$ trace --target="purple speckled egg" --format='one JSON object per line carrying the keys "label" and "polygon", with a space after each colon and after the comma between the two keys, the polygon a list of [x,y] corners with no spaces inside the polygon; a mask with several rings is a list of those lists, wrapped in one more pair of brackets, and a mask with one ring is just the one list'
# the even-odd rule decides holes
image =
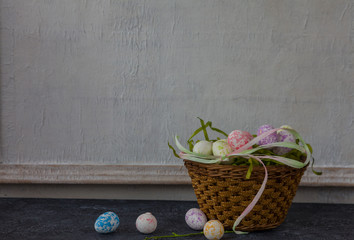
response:
{"label": "purple speckled egg", "polygon": [[[278,139],[277,132],[275,132],[262,139],[258,142],[258,145],[264,145],[274,143],[278,141]],[[263,125],[261,126],[260,126],[257,132],[257,136],[258,136],[264,133],[274,129],[274,127],[270,125]]]}
{"label": "purple speckled egg", "polygon": [[[292,133],[289,132],[285,130],[279,130],[277,131],[278,137],[278,142],[290,142],[295,143],[296,141],[296,140]],[[291,148],[281,147],[277,147],[274,149],[274,153],[278,155],[283,155],[291,151],[292,150]],[[292,129],[291,127],[287,126],[281,126],[281,128],[288,128]]]}
{"label": "purple speckled egg", "polygon": [[196,208],[191,208],[193,209],[188,210],[185,216],[185,220],[188,226],[194,230],[202,230],[204,226],[207,221],[207,217],[206,216],[200,209]]}

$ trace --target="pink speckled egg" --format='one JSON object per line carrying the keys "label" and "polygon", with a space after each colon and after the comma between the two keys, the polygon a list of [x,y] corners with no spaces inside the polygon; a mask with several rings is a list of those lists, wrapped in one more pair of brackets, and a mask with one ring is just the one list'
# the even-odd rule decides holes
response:
{"label": "pink speckled egg", "polygon": [[200,209],[196,208],[191,208],[193,209],[188,210],[185,216],[185,220],[188,226],[194,230],[202,230],[204,226],[207,221],[207,217],[206,216]]}
{"label": "pink speckled egg", "polygon": [[218,240],[222,238],[224,234],[224,228],[221,222],[217,220],[210,220],[204,225],[203,232],[205,237],[210,240]]}
{"label": "pink speckled egg", "polygon": [[[258,144],[259,145],[264,145],[274,143],[278,141],[278,137],[276,132],[273,133],[259,141]],[[257,136],[258,136],[264,133],[274,129],[274,127],[270,125],[263,125],[261,126],[260,126],[257,132]]]}
{"label": "pink speckled egg", "polygon": [[253,139],[253,136],[248,132],[240,130],[233,130],[228,136],[228,143],[230,147],[231,147],[233,151],[237,150],[245,145]]}
{"label": "pink speckled egg", "polygon": [[[295,143],[296,141],[296,140],[292,133],[289,132],[285,130],[278,130],[277,132],[278,138],[278,142],[290,142]],[[275,154],[279,155],[283,155],[291,151],[292,150],[291,148],[281,147],[277,147],[273,150]],[[281,128],[288,128],[293,129],[289,126],[283,125],[285,126],[281,126]]]}
{"label": "pink speckled egg", "polygon": [[142,214],[136,219],[136,227],[138,231],[142,233],[147,234],[151,233],[155,231],[157,226],[157,221],[155,217],[149,212]]}

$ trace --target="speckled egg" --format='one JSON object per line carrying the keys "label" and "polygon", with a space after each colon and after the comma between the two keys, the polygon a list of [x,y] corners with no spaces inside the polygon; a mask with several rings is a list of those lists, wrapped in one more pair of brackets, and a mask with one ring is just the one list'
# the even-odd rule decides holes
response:
{"label": "speckled egg", "polygon": [[117,229],[120,223],[118,215],[113,212],[105,212],[98,217],[94,225],[95,230],[99,233],[108,233],[115,232]]}
{"label": "speckled egg", "polygon": [[222,156],[228,154],[232,152],[232,150],[228,143],[227,139],[222,139],[213,143],[212,147],[212,151],[214,156]]}
{"label": "speckled egg", "polygon": [[193,209],[188,210],[186,214],[185,215],[185,220],[188,226],[194,230],[202,230],[204,226],[207,221],[207,217],[206,216],[200,209],[196,208],[191,208]]}
{"label": "speckled egg", "polygon": [[253,137],[249,132],[238,130],[233,130],[228,136],[228,143],[231,148],[233,151],[237,150],[245,145],[253,139]]}
{"label": "speckled egg", "polygon": [[209,220],[204,226],[203,232],[205,237],[210,240],[218,240],[222,238],[224,234],[224,228],[221,222],[217,220]]}
{"label": "speckled egg", "polygon": [[[289,132],[285,130],[278,130],[277,132],[278,138],[278,142],[291,142],[295,143],[296,141],[296,140],[292,133]],[[279,155],[283,155],[291,151],[292,150],[291,148],[281,147],[277,147],[273,150],[275,154]],[[290,126],[284,125],[280,127],[283,128],[287,128],[292,129]]]}
{"label": "speckled egg", "polygon": [[193,148],[193,152],[205,155],[212,155],[212,144],[214,143],[207,141],[203,141],[205,140],[201,141],[200,141],[195,144]]}
{"label": "speckled egg", "polygon": [[[291,126],[287,125],[283,125],[279,128],[289,129],[293,129]],[[281,129],[277,131],[278,135],[280,132],[290,133],[285,130]]]}
{"label": "speckled egg", "polygon": [[[278,139],[277,132],[275,132],[273,133],[259,141],[258,144],[259,145],[264,145],[274,143],[278,141]],[[264,133],[274,129],[274,127],[270,125],[263,125],[261,126],[260,126],[257,132],[257,136],[258,136]]]}
{"label": "speckled egg", "polygon": [[157,226],[157,221],[155,217],[149,212],[142,214],[136,219],[136,227],[138,231],[145,234],[149,234],[155,231]]}

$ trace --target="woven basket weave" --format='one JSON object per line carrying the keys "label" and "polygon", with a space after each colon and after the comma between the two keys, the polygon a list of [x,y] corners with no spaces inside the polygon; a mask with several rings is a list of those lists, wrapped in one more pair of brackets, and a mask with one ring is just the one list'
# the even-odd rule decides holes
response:
{"label": "woven basket weave", "polygon": [[[231,230],[236,219],[250,203],[258,192],[264,178],[264,167],[254,167],[250,179],[245,179],[245,177],[249,166],[239,166],[225,165],[205,164],[184,160],[187,169],[190,176],[200,209],[207,215],[208,219],[216,219],[223,223],[225,229]],[[270,229],[279,226],[284,220],[286,216],[296,192],[302,176],[306,168],[297,169],[287,166],[268,166],[268,180],[264,191],[260,199],[252,210],[241,222],[236,228],[236,230],[249,232],[253,231]]]}

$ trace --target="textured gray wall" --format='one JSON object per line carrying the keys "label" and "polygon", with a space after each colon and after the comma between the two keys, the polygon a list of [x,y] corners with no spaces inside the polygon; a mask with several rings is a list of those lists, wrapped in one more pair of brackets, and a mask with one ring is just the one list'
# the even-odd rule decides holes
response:
{"label": "textured gray wall", "polygon": [[1,162],[6,163],[34,163],[161,164],[181,164],[170,152],[166,144],[176,132],[185,139],[198,125],[195,115],[213,121],[215,125],[229,132],[235,129],[242,129],[254,132],[259,125],[267,123],[277,126],[289,124],[299,131],[314,148],[318,166],[353,166],[354,92],[354,0],[318,0],[218,1],[194,0],[98,1],[0,0],[1,106]]}

